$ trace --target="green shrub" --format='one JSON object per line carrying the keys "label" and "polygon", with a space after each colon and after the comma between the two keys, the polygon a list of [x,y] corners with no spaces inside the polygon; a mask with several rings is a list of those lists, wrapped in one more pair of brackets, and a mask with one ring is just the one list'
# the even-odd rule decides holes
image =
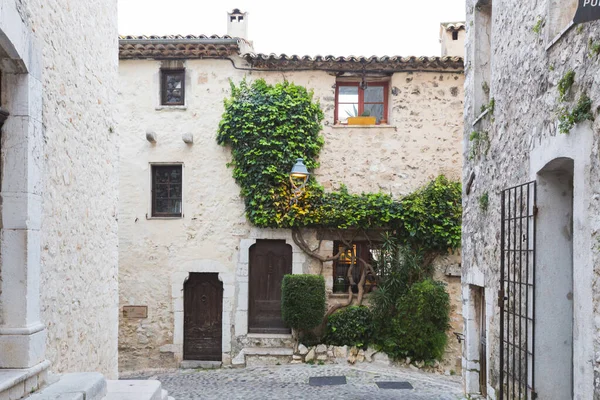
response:
{"label": "green shrub", "polygon": [[348,345],[366,348],[371,340],[373,327],[372,314],[369,308],[364,306],[350,306],[334,313],[329,318],[327,324],[327,329],[325,339],[327,344],[338,346]]}
{"label": "green shrub", "polygon": [[379,337],[378,343],[389,356],[397,359],[405,357],[410,357],[416,360],[429,360],[436,359],[440,360],[443,356],[447,340],[446,331],[449,325],[449,313],[450,309],[449,296],[445,289],[444,283],[428,279],[414,284],[400,300],[396,306],[397,310],[397,315],[391,319],[389,332]]}
{"label": "green shrub", "polygon": [[285,275],[282,282],[282,316],[283,320],[287,326],[299,331],[308,331],[318,326],[322,321],[326,310],[325,283],[323,276],[317,275]]}

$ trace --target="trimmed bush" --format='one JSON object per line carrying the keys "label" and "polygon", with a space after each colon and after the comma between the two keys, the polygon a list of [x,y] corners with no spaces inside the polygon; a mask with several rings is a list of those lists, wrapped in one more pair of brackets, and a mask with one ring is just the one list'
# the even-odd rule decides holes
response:
{"label": "trimmed bush", "polygon": [[390,331],[379,343],[387,354],[396,359],[410,357],[416,360],[425,360],[442,359],[447,341],[446,331],[449,326],[449,319],[450,305],[449,296],[445,289],[445,283],[428,279],[413,284],[406,294],[401,298],[397,305],[397,315],[391,320]]}
{"label": "trimmed bush", "polygon": [[364,306],[350,306],[334,313],[330,316],[327,323],[326,342],[328,344],[338,346],[343,346],[345,345],[366,348],[371,340],[373,329],[373,322],[371,310]]}
{"label": "trimmed bush", "polygon": [[322,322],[326,309],[325,281],[323,277],[319,275],[285,275],[282,282],[282,317],[285,324],[289,327],[299,331],[307,331],[316,327]]}

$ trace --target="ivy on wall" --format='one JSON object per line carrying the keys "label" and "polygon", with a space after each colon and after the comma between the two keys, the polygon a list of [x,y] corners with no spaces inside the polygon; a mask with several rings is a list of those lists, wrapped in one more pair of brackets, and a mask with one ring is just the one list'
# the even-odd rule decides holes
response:
{"label": "ivy on wall", "polygon": [[217,138],[218,143],[231,148],[233,175],[240,187],[245,203],[247,217],[252,224],[259,227],[286,228],[301,227],[346,229],[351,228],[388,228],[395,231],[398,237],[418,248],[422,248],[428,251],[443,251],[460,246],[461,218],[461,185],[440,176],[423,188],[400,200],[396,200],[384,193],[351,194],[343,184],[339,191],[326,193],[311,174],[303,193],[296,202],[290,203],[292,192],[288,174],[297,158],[302,158],[310,172],[318,167],[318,155],[324,143],[321,133],[321,121],[325,118],[318,102],[314,101],[312,92],[287,81],[271,85],[260,79],[250,83],[243,81],[237,86],[231,83],[232,95],[225,102],[225,111],[219,126]]}

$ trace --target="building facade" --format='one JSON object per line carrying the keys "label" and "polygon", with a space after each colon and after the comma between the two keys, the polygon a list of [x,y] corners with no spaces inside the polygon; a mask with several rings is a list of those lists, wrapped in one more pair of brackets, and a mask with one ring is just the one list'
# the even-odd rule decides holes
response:
{"label": "building facade", "polygon": [[[114,101],[116,94],[118,59],[116,1],[85,3],[72,2],[67,6],[62,2],[1,0],[0,5],[0,114],[2,122],[1,141],[0,334],[0,398],[16,397],[27,386],[26,393],[43,384],[46,372],[99,371],[110,377],[117,377],[117,344],[118,308],[117,299],[118,225],[118,147]],[[14,389],[10,383],[19,382]]]}
{"label": "building facade", "polygon": [[[398,198],[415,190],[441,173],[458,180],[460,168],[463,96],[463,65],[461,57],[306,57],[254,54],[245,34],[248,15],[237,10],[228,14],[229,36],[169,37],[120,37],[120,109],[128,111],[121,114],[120,249],[120,369],[180,366],[181,361],[202,359],[231,364],[244,363],[256,355],[255,348],[277,349],[291,347],[291,335],[284,329],[265,330],[255,312],[263,300],[252,282],[271,279],[255,275],[252,265],[266,254],[278,254],[286,260],[284,269],[275,273],[319,273],[320,265],[294,244],[290,230],[258,229],[247,222],[242,198],[227,163],[231,161],[230,150],[217,144],[216,136],[225,98],[230,97],[230,82],[263,78],[270,84],[286,80],[313,90],[325,114],[323,133],[325,140],[316,177],[326,190],[336,189],[343,181],[352,193],[388,191]],[[458,272],[459,258],[439,260],[439,276],[448,281],[454,300],[453,331],[462,331]],[[196,334],[186,328],[193,317],[186,308],[210,303],[214,294],[215,302],[210,332]],[[347,112],[353,108],[370,109],[377,122],[369,127],[346,124]],[[346,296],[334,293],[335,266],[329,261],[323,267],[330,303]],[[362,82],[375,93],[372,103],[349,100],[347,109],[340,96],[359,97]],[[451,333],[447,370],[455,370],[461,347]],[[322,238],[322,255],[333,255],[335,238]],[[197,304],[185,294],[198,286],[205,289]],[[186,344],[195,342],[211,348],[197,356]],[[317,241],[315,232],[307,232],[308,240]],[[442,31],[453,41],[451,29]]]}
{"label": "building facade", "polygon": [[492,0],[468,1],[467,6],[467,31],[465,73],[465,122],[463,170],[463,267],[462,276],[466,343],[463,356],[465,393],[496,399],[530,398],[549,399],[600,399],[599,295],[598,286],[599,247],[598,242],[599,175],[597,106],[600,102],[597,43],[600,26],[597,21],[576,25],[572,23],[578,1],[507,2]]}

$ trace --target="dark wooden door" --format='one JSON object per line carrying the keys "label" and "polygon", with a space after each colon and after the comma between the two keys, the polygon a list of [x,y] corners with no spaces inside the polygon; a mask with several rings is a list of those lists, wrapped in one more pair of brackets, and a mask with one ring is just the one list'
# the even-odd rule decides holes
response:
{"label": "dark wooden door", "polygon": [[222,315],[223,283],[219,281],[217,273],[191,273],[184,286],[184,359],[191,360],[222,361]]}
{"label": "dark wooden door", "polygon": [[259,240],[250,248],[249,261],[249,321],[248,325],[250,333],[289,333],[290,329],[285,327],[281,315],[281,287],[283,276],[292,273],[292,247],[283,241],[275,240]]}

